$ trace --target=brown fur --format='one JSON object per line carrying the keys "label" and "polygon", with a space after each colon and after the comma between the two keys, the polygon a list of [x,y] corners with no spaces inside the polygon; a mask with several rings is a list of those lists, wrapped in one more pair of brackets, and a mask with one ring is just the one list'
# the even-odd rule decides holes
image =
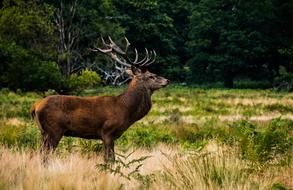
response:
{"label": "brown fur", "polygon": [[114,160],[114,140],[120,137],[124,131],[128,129],[133,123],[146,115],[151,108],[151,96],[153,91],[167,85],[169,81],[150,72],[142,73],[140,73],[133,75],[133,79],[125,92],[118,96],[105,96],[87,97],[65,96],[59,95],[49,96],[35,103],[31,109],[31,114],[41,131],[42,139],[41,151],[47,151],[54,150],[63,136],[79,137],[89,139],[102,139],[104,146],[104,156],[106,161],[110,160]]}

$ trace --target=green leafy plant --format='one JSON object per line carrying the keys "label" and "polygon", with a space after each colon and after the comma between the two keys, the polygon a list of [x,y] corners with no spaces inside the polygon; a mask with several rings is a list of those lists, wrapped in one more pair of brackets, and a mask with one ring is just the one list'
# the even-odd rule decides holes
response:
{"label": "green leafy plant", "polygon": [[100,84],[102,81],[100,75],[93,71],[88,71],[90,70],[86,69],[82,71],[80,75],[76,74],[72,74],[69,79],[69,85],[72,91],[79,93],[83,90],[87,88],[93,87]]}
{"label": "green leafy plant", "polygon": [[40,141],[39,136],[40,138],[39,132],[37,128],[26,125],[17,125],[19,126],[11,125],[7,125],[1,128],[0,129],[0,144],[10,147],[27,148],[36,149],[40,146]]}
{"label": "green leafy plant", "polygon": [[147,175],[143,175],[140,173],[140,169],[143,165],[143,162],[147,159],[151,157],[149,156],[143,156],[136,159],[130,159],[131,155],[136,151],[134,151],[130,153],[125,155],[119,154],[116,153],[116,159],[114,162],[110,163],[106,163],[97,165],[97,169],[98,168],[100,172],[109,172],[115,175],[117,175],[124,178],[128,180],[136,180],[140,182],[141,186],[146,188],[150,186],[154,179],[154,175],[153,174]]}
{"label": "green leafy plant", "polygon": [[123,134],[118,140],[118,144],[123,146],[125,147],[129,145],[132,145],[136,147],[140,147],[151,148],[161,142],[168,143],[172,143],[176,142],[176,138],[171,134],[171,131],[164,128],[158,128],[156,125],[152,124],[148,125],[140,124],[138,126],[134,127],[132,127]]}
{"label": "green leafy plant", "polygon": [[289,133],[291,129],[287,127],[287,123],[283,121],[279,118],[274,120],[270,123],[268,127],[263,130],[257,130],[256,126],[249,122],[245,120],[240,121],[233,126],[234,128],[231,135],[238,144],[240,150],[243,157],[250,160],[254,164],[266,165],[267,164],[286,164],[290,159],[290,154],[293,150],[293,137]]}
{"label": "green leafy plant", "polygon": [[293,73],[286,70],[286,68],[282,66],[280,66],[279,69],[279,75],[274,78],[274,83],[275,89],[280,90],[290,91],[290,93],[293,89]]}

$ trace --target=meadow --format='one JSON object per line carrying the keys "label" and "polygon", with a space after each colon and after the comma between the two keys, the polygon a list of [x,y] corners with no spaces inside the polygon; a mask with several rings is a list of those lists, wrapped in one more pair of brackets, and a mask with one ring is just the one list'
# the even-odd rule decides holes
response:
{"label": "meadow", "polygon": [[[40,146],[40,136],[39,131],[29,115],[30,106],[37,100],[54,93],[54,91],[48,91],[44,93],[26,92],[14,92],[4,89],[0,90],[0,189],[269,189],[280,190],[293,189],[293,93],[277,92],[272,90],[222,89],[208,89],[192,87],[173,86],[160,90],[153,95],[153,107],[149,114],[126,131],[116,142],[117,161],[112,165],[104,164],[102,157],[102,143],[98,140],[88,140],[67,137],[62,139],[55,153],[51,154],[49,164],[44,166],[41,161],[38,150]],[[118,95],[125,88],[101,87],[82,92],[81,96],[106,95]]]}

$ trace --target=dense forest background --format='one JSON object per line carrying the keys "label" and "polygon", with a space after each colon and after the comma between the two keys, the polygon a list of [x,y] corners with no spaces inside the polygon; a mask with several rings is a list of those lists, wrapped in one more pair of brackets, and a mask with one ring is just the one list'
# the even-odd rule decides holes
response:
{"label": "dense forest background", "polygon": [[[293,87],[293,0],[260,0],[256,1],[248,0],[152,0],[75,0],[71,1],[33,0],[3,0],[0,6],[0,87],[25,90],[43,90],[52,89],[65,92],[69,84],[68,80],[74,75],[77,81],[82,69],[88,68],[93,71],[97,68],[107,67],[110,63],[104,56],[90,51],[89,49],[96,46],[100,37],[109,35],[123,47],[124,35],[128,38],[132,45],[142,52],[145,47],[156,50],[158,55],[156,63],[149,68],[175,82],[193,85],[219,84],[229,88],[235,87],[235,83],[240,81],[253,82],[254,87],[270,87],[284,85],[288,88]],[[86,72],[89,77],[98,80],[96,75]],[[97,69],[97,74],[104,75]]]}

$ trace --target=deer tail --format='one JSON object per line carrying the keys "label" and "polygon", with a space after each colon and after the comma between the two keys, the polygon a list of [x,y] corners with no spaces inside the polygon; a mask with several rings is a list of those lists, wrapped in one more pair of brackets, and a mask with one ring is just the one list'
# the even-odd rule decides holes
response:
{"label": "deer tail", "polygon": [[36,103],[34,104],[33,104],[30,110],[30,114],[33,119],[35,119],[36,114],[35,111],[36,107]]}

